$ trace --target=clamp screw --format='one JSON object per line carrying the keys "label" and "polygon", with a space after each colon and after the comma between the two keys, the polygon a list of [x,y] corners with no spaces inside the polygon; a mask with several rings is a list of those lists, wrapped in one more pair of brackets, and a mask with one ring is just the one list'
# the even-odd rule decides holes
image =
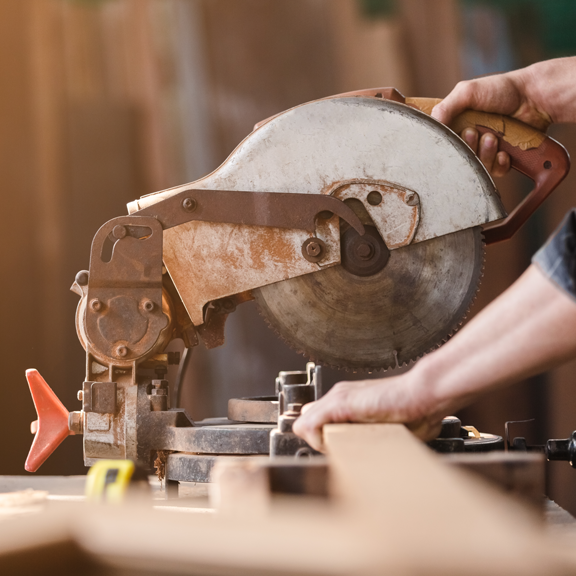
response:
{"label": "clamp screw", "polygon": [[127,234],[127,231],[124,225],[116,225],[113,229],[112,233],[115,238],[119,240],[124,238]]}
{"label": "clamp screw", "polygon": [[121,357],[125,357],[128,353],[128,348],[124,345],[119,345],[116,349],[116,356]]}
{"label": "clamp screw", "polygon": [[182,205],[183,209],[188,212],[194,212],[197,207],[197,203],[195,199],[188,197],[183,200]]}
{"label": "clamp screw", "polygon": [[83,390],[78,390],[77,394],[77,398],[79,401],[83,401]]}
{"label": "clamp screw", "polygon": [[145,311],[150,312],[154,309],[154,303],[152,300],[146,299],[145,299],[142,304],[143,307]]}
{"label": "clamp screw", "polygon": [[100,311],[102,309],[102,305],[101,301],[97,298],[91,300],[90,305],[91,309],[96,312]]}

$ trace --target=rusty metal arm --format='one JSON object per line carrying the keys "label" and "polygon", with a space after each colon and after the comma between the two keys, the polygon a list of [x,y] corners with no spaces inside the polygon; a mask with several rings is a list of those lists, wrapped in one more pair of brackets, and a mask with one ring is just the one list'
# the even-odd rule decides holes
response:
{"label": "rusty metal arm", "polygon": [[133,216],[153,216],[167,229],[192,221],[214,222],[305,230],[314,234],[316,217],[323,212],[330,212],[339,216],[360,234],[364,235],[364,227],[354,212],[342,201],[334,197],[320,194],[310,194],[191,189],[177,194],[148,207],[133,213]]}

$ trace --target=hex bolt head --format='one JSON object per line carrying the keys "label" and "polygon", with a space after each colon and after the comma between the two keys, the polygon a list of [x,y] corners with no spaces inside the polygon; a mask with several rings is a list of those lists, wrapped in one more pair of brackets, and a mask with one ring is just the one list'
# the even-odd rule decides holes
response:
{"label": "hex bolt head", "polygon": [[102,302],[97,298],[94,299],[90,301],[90,307],[93,311],[97,312],[101,310],[102,308]]}
{"label": "hex bolt head", "polygon": [[112,233],[115,238],[119,240],[124,238],[127,234],[127,230],[126,230],[125,226],[120,225],[116,225],[113,229]]}
{"label": "hex bolt head", "polygon": [[318,238],[314,237],[309,237],[311,238],[306,239],[302,246],[302,253],[305,259],[311,262],[319,262],[324,256],[326,251],[324,242]]}
{"label": "hex bolt head", "polygon": [[155,306],[153,301],[149,299],[145,299],[142,303],[142,306],[145,311],[150,312],[154,309],[154,305]]}
{"label": "hex bolt head", "polygon": [[76,274],[75,279],[76,283],[80,286],[85,286],[88,284],[89,278],[89,272],[86,270],[81,270]]}
{"label": "hex bolt head", "polygon": [[128,348],[124,345],[120,345],[116,348],[115,352],[116,356],[121,358],[126,356],[128,353]]}
{"label": "hex bolt head", "polygon": [[197,201],[192,198],[188,197],[183,200],[182,205],[183,209],[188,212],[193,212],[197,207]]}

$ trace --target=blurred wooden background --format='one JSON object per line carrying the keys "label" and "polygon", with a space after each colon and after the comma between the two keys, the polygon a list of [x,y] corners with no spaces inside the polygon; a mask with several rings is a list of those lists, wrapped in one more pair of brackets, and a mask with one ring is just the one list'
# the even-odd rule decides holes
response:
{"label": "blurred wooden background", "polygon": [[[199,178],[218,166],[259,120],[297,104],[334,93],[376,86],[394,86],[407,95],[442,97],[462,78],[512,69],[550,56],[574,54],[576,14],[570,1],[523,0],[4,0],[0,5],[0,171],[5,220],[1,230],[1,288],[4,411],[0,426],[4,450],[0,474],[21,474],[30,443],[29,422],[36,418],[24,377],[25,368],[37,367],[69,409],[78,409],[76,394],[84,375],[84,356],[73,327],[77,297],[68,291],[76,272],[87,267],[91,240],[98,227],[112,217],[126,213],[125,203],[142,195]],[[211,351],[195,350],[183,403],[195,418],[225,413],[227,397],[270,393],[278,370],[302,368],[305,362],[271,334],[250,302],[228,318],[227,346]],[[549,437],[567,437],[576,426],[575,363],[485,398],[462,413],[465,423],[502,435],[505,421],[536,417],[536,422],[517,431],[540,443]],[[513,241],[487,249],[486,271],[474,313],[509,286],[528,265],[530,257],[572,205],[576,176],[570,177]],[[42,473],[82,473],[81,438],[69,438],[42,467]],[[576,512],[575,473],[562,462],[553,464],[549,480],[551,494],[563,505]],[[512,174],[498,185],[511,206],[527,191],[526,181]],[[558,125],[553,134],[571,150],[576,149],[576,128]],[[327,384],[351,377],[327,370]]]}

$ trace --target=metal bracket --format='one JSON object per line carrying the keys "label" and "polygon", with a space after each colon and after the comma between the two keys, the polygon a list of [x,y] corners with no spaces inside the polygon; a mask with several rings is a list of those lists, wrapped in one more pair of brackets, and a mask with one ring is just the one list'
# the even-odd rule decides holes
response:
{"label": "metal bracket", "polygon": [[294,229],[298,229],[313,233],[316,227],[315,220],[321,212],[330,212],[339,216],[357,231],[360,235],[364,235],[364,227],[354,212],[341,201],[334,197],[321,194],[310,194],[191,189],[184,191],[134,213],[135,216],[151,216],[157,219],[165,230],[192,221],[200,221]]}

